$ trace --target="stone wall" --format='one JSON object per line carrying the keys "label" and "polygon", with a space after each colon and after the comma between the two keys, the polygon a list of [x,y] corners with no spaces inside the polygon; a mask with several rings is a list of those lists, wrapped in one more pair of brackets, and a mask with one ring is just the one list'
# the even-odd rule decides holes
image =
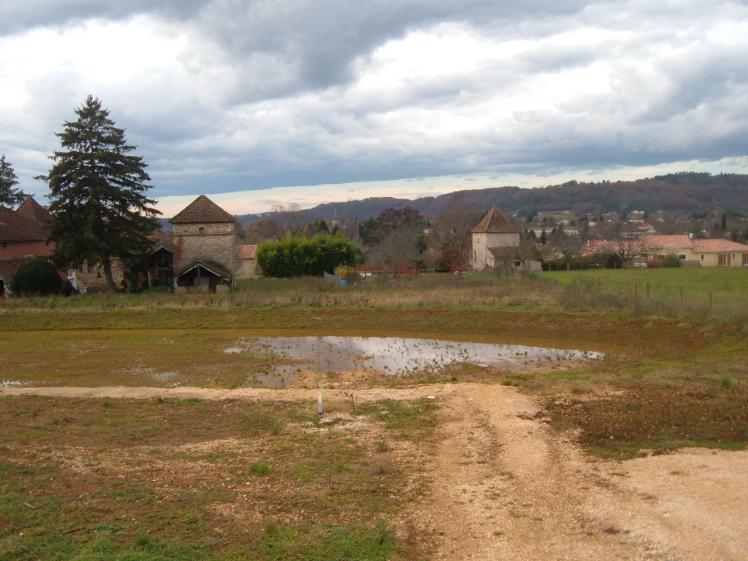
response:
{"label": "stone wall", "polygon": [[[103,267],[98,264],[89,266],[88,262],[84,262],[83,266],[75,270],[75,277],[78,283],[82,284],[85,288],[87,292],[100,292],[108,290],[106,279]],[[118,258],[112,258],[112,274],[115,285],[118,290],[123,288],[123,283],[125,280],[125,273],[122,261]]]}
{"label": "stone wall", "polygon": [[235,271],[236,261],[236,240],[234,223],[225,223],[187,224],[173,224],[172,231],[174,243],[174,266],[175,272],[179,272],[186,266],[199,259],[211,261],[221,265],[231,272]]}
{"label": "stone wall", "polygon": [[471,269],[477,271],[482,271],[487,269],[491,269],[495,266],[493,257],[488,250],[491,248],[519,248],[520,238],[520,233],[472,233]]}
{"label": "stone wall", "polygon": [[238,259],[238,266],[235,275],[236,279],[245,279],[252,278],[256,276],[256,259]]}

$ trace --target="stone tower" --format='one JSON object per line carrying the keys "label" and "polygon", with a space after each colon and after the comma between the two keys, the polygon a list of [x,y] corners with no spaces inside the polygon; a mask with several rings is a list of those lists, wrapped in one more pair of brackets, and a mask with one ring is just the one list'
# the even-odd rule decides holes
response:
{"label": "stone tower", "polygon": [[514,254],[519,250],[520,240],[520,234],[518,229],[510,223],[498,208],[494,206],[471,232],[472,236],[471,269],[475,271],[493,270],[497,268],[498,260],[505,259],[509,253],[513,262]]}
{"label": "stone tower", "polygon": [[[231,283],[237,260],[237,240],[234,217],[204,195],[201,195],[171,219],[174,248],[174,271],[181,286],[183,279],[189,287],[208,282],[212,290],[216,284]],[[196,275],[201,282],[196,284],[192,277]]]}

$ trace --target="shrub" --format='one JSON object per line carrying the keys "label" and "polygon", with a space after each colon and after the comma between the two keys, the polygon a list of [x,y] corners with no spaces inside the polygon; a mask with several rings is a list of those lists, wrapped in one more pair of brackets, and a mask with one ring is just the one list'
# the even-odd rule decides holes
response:
{"label": "shrub", "polygon": [[668,255],[662,263],[662,267],[667,268],[678,268],[682,266],[681,259],[676,255]]}
{"label": "shrub", "polygon": [[334,273],[337,277],[351,283],[356,281],[360,278],[358,273],[354,267],[350,265],[340,265],[334,269]]}
{"label": "shrub", "polygon": [[43,258],[34,257],[25,260],[19,267],[11,284],[11,289],[13,293],[20,296],[29,295],[45,295],[57,293],[61,290],[63,284],[55,266],[49,261]]}
{"label": "shrub", "polygon": [[341,265],[353,265],[360,257],[359,251],[350,240],[341,235],[318,235],[310,238],[304,237],[291,237],[275,242],[265,242],[260,245],[257,252],[257,261],[264,274],[271,277],[297,277],[306,275],[319,276],[326,272],[331,272]]}

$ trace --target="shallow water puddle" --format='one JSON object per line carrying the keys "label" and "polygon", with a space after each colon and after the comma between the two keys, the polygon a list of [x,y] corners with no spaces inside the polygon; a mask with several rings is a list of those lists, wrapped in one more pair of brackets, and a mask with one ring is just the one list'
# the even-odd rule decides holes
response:
{"label": "shallow water puddle", "polygon": [[[364,370],[393,375],[403,375],[420,371],[437,372],[455,363],[467,363],[485,367],[498,367],[520,371],[570,361],[574,362],[603,359],[603,353],[515,345],[462,342],[428,339],[419,339],[388,337],[349,337],[327,336],[323,337],[264,337],[245,340],[238,346],[225,349],[225,353],[270,352],[282,359],[291,359],[298,367],[320,372],[347,372]],[[288,373],[290,369],[288,364],[278,366],[277,372]]]}
{"label": "shallow water puddle", "polygon": [[8,380],[0,380],[0,388],[10,388],[25,387],[30,385],[31,383],[26,381]]}

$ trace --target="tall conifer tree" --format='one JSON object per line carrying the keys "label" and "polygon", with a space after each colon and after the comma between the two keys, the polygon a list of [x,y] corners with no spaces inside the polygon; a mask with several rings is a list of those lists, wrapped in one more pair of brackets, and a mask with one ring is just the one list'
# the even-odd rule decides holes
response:
{"label": "tall conifer tree", "polygon": [[151,245],[149,234],[158,227],[154,217],[161,213],[153,207],[155,201],[147,197],[149,176],[145,170],[146,166],[141,157],[132,154],[136,147],[127,144],[123,129],[117,127],[98,98],[89,96],[76,111],[78,120],[65,122],[63,132],[57,134],[63,148],[49,157],[55,162],[48,175],[39,177],[49,183],[51,193],[49,209],[53,217],[51,237],[56,243],[55,259],[62,265],[80,266],[84,260],[102,265],[109,290],[116,290],[112,274],[112,258],[119,257],[126,264],[145,253]]}
{"label": "tall conifer tree", "polygon": [[19,189],[15,187],[19,183],[13,167],[11,163],[6,161],[5,154],[0,157],[0,206],[12,207],[22,202],[26,195]]}

